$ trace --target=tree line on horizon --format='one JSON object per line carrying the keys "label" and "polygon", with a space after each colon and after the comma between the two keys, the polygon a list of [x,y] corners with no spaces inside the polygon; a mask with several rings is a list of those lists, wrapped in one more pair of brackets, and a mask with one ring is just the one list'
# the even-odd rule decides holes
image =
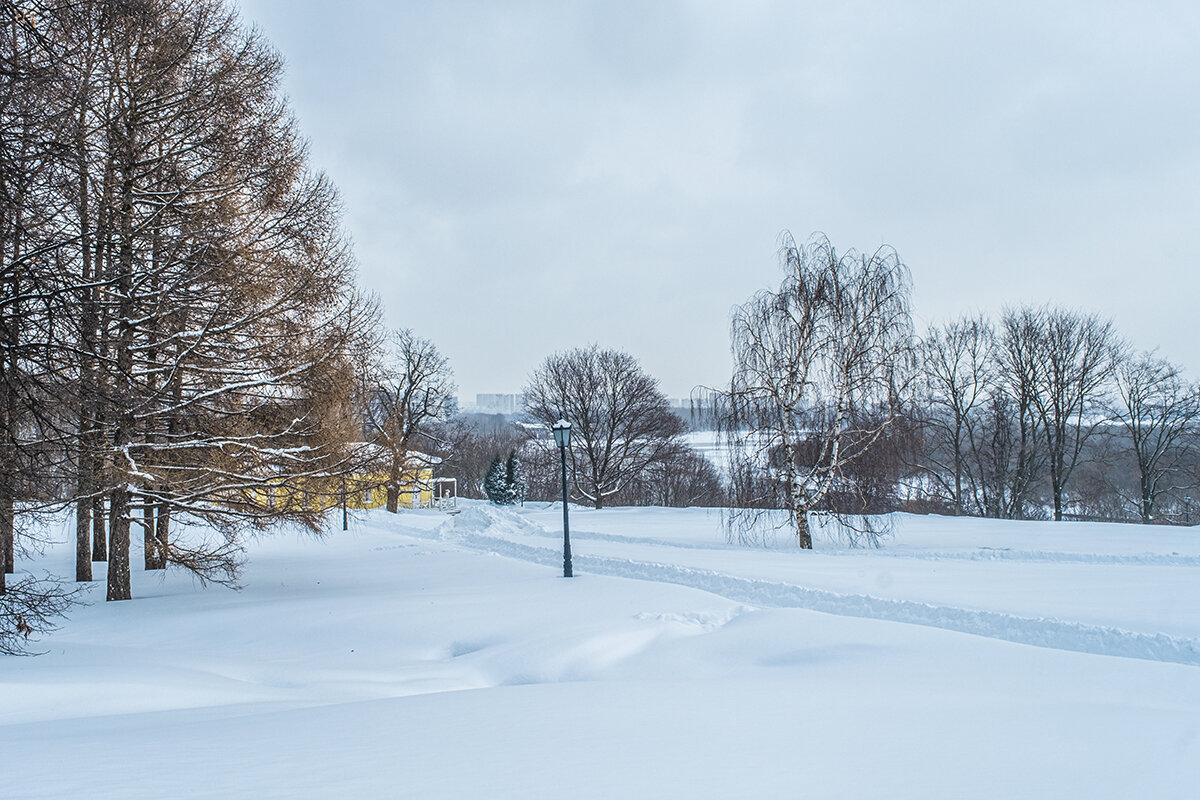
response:
{"label": "tree line on horizon", "polygon": [[822,235],[800,244],[785,234],[779,251],[785,276],[778,289],[763,291],[734,310],[731,329],[735,371],[728,386],[697,392],[698,414],[690,426],[713,429],[728,462],[720,472],[682,437],[687,426],[633,356],[594,345],[550,355],[529,378],[525,417],[460,437],[460,454],[447,462],[468,496],[482,497],[487,460],[518,453],[528,477],[528,499],[559,499],[558,458],[547,428],[561,417],[575,425],[570,453],[572,498],[598,507],[617,505],[727,506],[730,537],[755,543],[771,532],[762,512],[785,510],[801,547],[811,547],[811,514],[832,516],[852,544],[878,544],[882,512],[901,511],[1014,519],[1076,519],[1191,524],[1191,497],[1200,490],[1200,387],[1155,351],[1137,351],[1100,315],[1053,305],[1010,307],[994,322],[979,314],[931,326],[919,336],[910,321],[910,274],[894,249],[840,252]]}
{"label": "tree line on horizon", "polygon": [[916,333],[910,320],[910,274],[896,252],[887,246],[872,253],[838,252],[823,235],[799,244],[785,234],[780,251],[785,277],[778,290],[763,291],[735,311],[732,327],[735,372],[722,396],[721,431],[731,455],[731,535],[744,542],[757,540],[761,510],[787,509],[802,547],[811,547],[810,514],[831,514],[852,542],[877,543],[879,521],[869,515],[898,510],[1016,519],[1067,519],[1191,523],[1191,497],[1200,487],[1200,387],[1156,352],[1138,352],[1100,315],[1054,305],[1009,307],[995,323],[981,315],[967,316]]}

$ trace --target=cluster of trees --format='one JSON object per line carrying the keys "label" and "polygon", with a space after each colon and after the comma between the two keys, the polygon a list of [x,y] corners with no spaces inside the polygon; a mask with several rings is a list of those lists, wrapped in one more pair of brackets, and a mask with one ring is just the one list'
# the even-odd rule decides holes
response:
{"label": "cluster of trees", "polygon": [[824,236],[799,244],[786,236],[780,251],[786,276],[778,290],[762,292],[735,311],[732,328],[735,375],[722,395],[721,430],[730,453],[730,534],[744,540],[756,537],[763,509],[787,509],[801,547],[812,547],[809,523],[812,512],[834,513],[851,539],[874,542],[878,534],[867,514],[899,509],[1010,518],[1080,517],[1190,522],[1191,494],[1200,488],[1200,388],[1182,377],[1178,368],[1153,353],[1134,353],[1109,322],[1095,315],[1053,306],[1008,308],[997,325],[982,317],[970,317],[931,327],[923,338],[914,334],[909,308],[910,278],[895,250],[838,253]]}
{"label": "cluster of trees", "polygon": [[1191,495],[1200,492],[1200,387],[1184,378],[1178,367],[1151,352],[1134,353],[1107,319],[1051,305],[1009,308],[995,324],[981,316],[960,318],[916,334],[910,314],[910,274],[894,249],[840,252],[822,235],[800,243],[785,235],[780,252],[785,277],[777,289],[761,292],[735,310],[730,330],[735,371],[724,389],[701,397],[703,423],[715,426],[730,461],[724,477],[683,439],[685,424],[632,355],[593,346],[553,354],[530,376],[524,421],[461,429],[444,467],[459,479],[462,494],[505,502],[504,453],[520,459],[529,499],[559,498],[559,456],[548,430],[561,417],[574,425],[568,463],[572,495],[599,508],[609,505],[729,506],[730,535],[743,542],[759,539],[763,510],[786,510],[801,547],[812,547],[811,514],[832,514],[851,543],[878,543],[880,512],[903,510],[1011,518],[1086,518],[1191,523]]}
{"label": "cluster of trees", "polygon": [[515,450],[511,450],[504,460],[498,454],[494,457],[484,480],[484,492],[489,500],[499,505],[521,505],[527,500],[528,488],[520,461]]}
{"label": "cluster of trees", "polygon": [[599,508],[614,505],[716,506],[726,501],[724,486],[713,464],[684,441],[685,421],[671,409],[669,401],[633,355],[595,345],[552,354],[534,371],[525,390],[526,408],[519,422],[511,423],[500,418],[486,425],[464,426],[459,435],[446,437],[455,444],[442,467],[443,473],[456,478],[463,496],[498,498],[504,493],[489,491],[487,476],[504,467],[504,452],[519,460],[528,500],[549,501],[561,499],[560,455],[549,430],[556,420],[566,419],[573,423],[569,467],[571,497]]}
{"label": "cluster of trees", "polygon": [[919,346],[921,379],[914,403],[913,429],[919,436],[915,463],[923,480],[915,483],[928,503],[951,513],[1010,518],[1081,516],[1108,519],[1188,522],[1190,498],[1200,479],[1200,388],[1182,377],[1179,368],[1152,352],[1133,352],[1108,322],[1095,315],[1050,306],[1007,309],[996,326],[983,317],[968,317],[932,327]]}
{"label": "cluster of trees", "polygon": [[[898,508],[1008,517],[1087,515],[1187,521],[1200,474],[1200,393],[1174,366],[1152,353],[1132,354],[1108,321],[1054,307],[1010,309],[996,325],[981,317],[957,320],[915,337],[909,310],[910,277],[894,250],[838,253],[826,239],[782,243],[785,280],[737,309],[732,327],[735,373],[704,414],[717,420],[731,456],[728,480],[686,443],[684,422],[633,356],[593,345],[550,355],[528,380],[526,423],[482,428],[446,418],[455,389],[448,362],[432,343],[406,329],[384,334],[375,300],[358,293],[336,189],[313,167],[280,90],[281,62],[268,43],[218,0],[0,0],[0,574],[0,652],[14,652],[74,602],[74,590],[49,579],[7,579],[35,541],[37,515],[66,507],[74,509],[77,582],[92,581],[92,563],[107,561],[107,600],[130,598],[132,538],[140,531],[145,570],[184,567],[205,581],[236,582],[244,533],[284,520],[318,529],[326,511],[355,491],[385,487],[390,512],[418,469],[435,464],[468,495],[508,503],[559,498],[559,457],[548,430],[561,417],[574,425],[569,460],[573,496],[592,504],[731,505],[738,536],[751,536],[759,509],[787,509],[802,547],[811,547],[810,512],[855,515]],[[849,528],[870,539],[877,533],[862,522]]]}
{"label": "cluster of trees", "polygon": [[236,582],[244,532],[285,520],[316,528],[354,475],[382,473],[393,509],[401,474],[453,389],[447,364],[432,345],[407,331],[384,337],[377,305],[355,289],[355,269],[334,185],[312,166],[280,89],[281,58],[219,0],[42,0],[20,3],[0,2],[0,490],[0,652],[19,651],[25,639],[49,628],[76,597],[73,589],[50,579],[8,580],[17,559],[36,547],[37,515],[69,506],[76,521],[76,581],[92,581],[92,563],[107,561],[107,600],[131,597],[131,538],[140,531],[146,569],[182,566],[206,581]]}

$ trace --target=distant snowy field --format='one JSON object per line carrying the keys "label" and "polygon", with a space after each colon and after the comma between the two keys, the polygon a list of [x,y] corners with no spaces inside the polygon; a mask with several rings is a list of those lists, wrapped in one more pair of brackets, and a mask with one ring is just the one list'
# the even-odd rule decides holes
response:
{"label": "distant snowy field", "polygon": [[[902,516],[881,551],[850,550],[819,538],[816,552],[798,552],[783,531],[769,548],[727,544],[718,511],[571,508],[576,579],[561,579],[561,507],[537,505],[513,512],[470,503],[462,514],[372,512],[323,539],[286,533],[252,543],[243,591],[197,587],[187,575],[135,573],[135,601],[105,605],[101,583],[37,658],[0,658],[0,798],[622,798],[834,797],[839,798],[1200,798],[1200,529],[1013,522]],[[71,575],[70,520],[62,522],[62,543],[38,567]]]}

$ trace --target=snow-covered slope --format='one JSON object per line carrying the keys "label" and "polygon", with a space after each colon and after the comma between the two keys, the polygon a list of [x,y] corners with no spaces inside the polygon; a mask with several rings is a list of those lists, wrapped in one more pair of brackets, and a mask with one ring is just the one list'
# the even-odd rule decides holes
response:
{"label": "snow-covered slope", "polygon": [[[561,507],[531,507],[514,512],[470,503],[461,515],[374,512],[323,539],[286,534],[253,543],[243,592],[198,588],[185,575],[135,575],[135,601],[81,608],[35,659],[0,659],[0,797],[712,797],[1196,797],[1200,779],[1200,533],[1193,530],[902,517],[882,551],[851,551],[821,540],[815,553],[798,553],[782,535],[770,549],[728,545],[716,511],[654,509],[571,510],[576,579],[561,579]],[[71,550],[65,543],[39,565],[69,574]]]}

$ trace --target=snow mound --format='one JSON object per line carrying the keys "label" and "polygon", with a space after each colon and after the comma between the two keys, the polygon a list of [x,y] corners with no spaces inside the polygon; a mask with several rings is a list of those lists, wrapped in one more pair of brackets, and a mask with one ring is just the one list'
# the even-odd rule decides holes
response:
{"label": "snow mound", "polygon": [[468,506],[460,513],[452,517],[433,531],[436,538],[453,542],[469,541],[473,536],[487,531],[495,535],[544,536],[544,530],[538,525],[503,507],[487,504],[473,504]]}

